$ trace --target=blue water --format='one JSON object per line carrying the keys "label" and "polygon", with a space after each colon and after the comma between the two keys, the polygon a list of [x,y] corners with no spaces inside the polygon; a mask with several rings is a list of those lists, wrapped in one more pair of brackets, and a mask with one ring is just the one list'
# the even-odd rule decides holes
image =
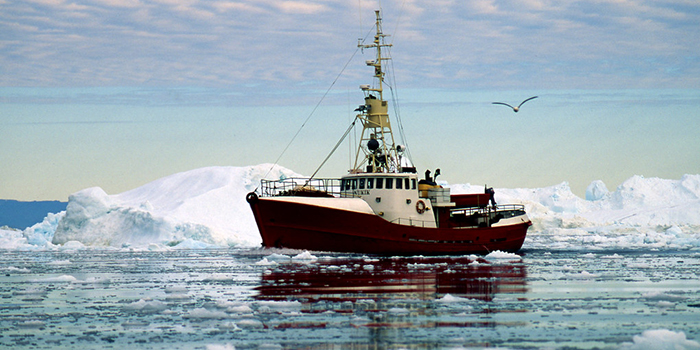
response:
{"label": "blue water", "polygon": [[294,349],[298,348],[323,349],[409,348],[616,349],[648,330],[661,329],[683,334],[691,341],[700,341],[700,253],[676,251],[650,252],[551,252],[537,250],[521,251],[522,259],[498,259],[487,261],[473,257],[403,257],[383,258],[341,254],[315,253],[296,256],[300,251],[285,251],[220,249],[216,250],[146,251],[106,250],[44,251],[0,251],[0,348],[35,349],[127,348],[132,349]]}

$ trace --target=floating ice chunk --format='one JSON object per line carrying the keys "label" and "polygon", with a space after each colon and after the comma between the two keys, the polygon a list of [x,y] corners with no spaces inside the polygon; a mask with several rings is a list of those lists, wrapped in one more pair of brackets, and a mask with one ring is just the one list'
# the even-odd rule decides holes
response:
{"label": "floating ice chunk", "polygon": [[71,275],[60,275],[62,276],[44,278],[42,279],[38,279],[32,280],[32,282],[36,282],[55,283],[70,283],[78,281],[77,278]]}
{"label": "floating ice chunk", "polygon": [[519,261],[522,260],[522,257],[518,255],[513,253],[509,253],[497,250],[490,253],[483,257],[487,261],[491,262],[499,260],[515,261]]}
{"label": "floating ice chunk", "polygon": [[646,293],[642,295],[642,299],[648,300],[659,301],[681,301],[687,299],[687,297],[678,295],[674,295],[660,292],[649,292],[651,293]]}
{"label": "floating ice chunk", "polygon": [[405,266],[410,269],[429,269],[433,267],[433,265],[432,264],[424,263],[410,263]]}
{"label": "floating ice chunk", "polygon": [[264,324],[260,321],[256,319],[247,318],[247,319],[238,320],[237,323],[238,327],[242,329],[260,329],[264,328]]}
{"label": "floating ice chunk", "polygon": [[598,277],[598,275],[590,273],[591,272],[585,271],[581,271],[581,272],[577,274],[573,274],[565,276],[566,279],[585,280],[590,279],[594,279]]}
{"label": "floating ice chunk", "polygon": [[266,260],[272,262],[283,263],[287,263],[291,262],[291,257],[281,254],[272,254],[265,257],[263,258]]}
{"label": "floating ice chunk", "polygon": [[[206,350],[235,350],[235,346],[231,344],[207,344],[206,346]],[[236,328],[240,330],[236,325],[235,329]]]}
{"label": "floating ice chunk", "polygon": [[262,266],[272,266],[277,265],[279,264],[275,261],[271,261],[264,257],[263,259],[255,263],[255,265]]}
{"label": "floating ice chunk", "polygon": [[69,260],[56,260],[48,263],[48,265],[54,265],[56,266],[69,265],[73,263]]}
{"label": "floating ice chunk", "polygon": [[290,312],[294,312],[301,311],[302,306],[301,302],[297,301],[259,301],[254,304],[260,312],[275,312],[279,313]]}
{"label": "floating ice chunk", "polygon": [[122,327],[128,329],[141,328],[141,329],[151,324],[150,323],[149,321],[141,320],[128,320],[130,321],[126,321],[121,324]]}
{"label": "floating ice chunk", "polygon": [[36,224],[26,229],[23,233],[27,240],[27,244],[43,248],[54,246],[51,242],[57,227],[60,221],[65,215],[65,211],[55,214],[49,212],[42,222]]}
{"label": "floating ice chunk", "polygon": [[165,310],[169,307],[167,304],[160,301],[154,300],[149,300],[139,299],[141,300],[125,305],[123,308],[124,310],[129,311],[134,311],[144,313],[157,313]]}
{"label": "floating ice chunk", "polygon": [[14,266],[8,266],[6,267],[0,267],[0,271],[10,272],[15,273],[26,273],[30,272],[30,270],[26,268],[18,268]]}
{"label": "floating ice chunk", "polygon": [[660,301],[655,304],[656,307],[663,309],[675,308],[676,304],[672,302],[666,301]]}
{"label": "floating ice chunk", "polygon": [[27,237],[23,235],[22,231],[14,229],[9,229],[6,227],[0,229],[0,248],[14,250],[29,247],[27,240]]}
{"label": "floating ice chunk", "polygon": [[635,335],[633,338],[633,343],[622,343],[619,349],[624,350],[696,350],[700,349],[700,344],[696,341],[687,339],[684,332],[676,332],[665,329],[657,329],[655,330],[646,330],[640,335]]}
{"label": "floating ice chunk", "polygon": [[167,176],[135,189],[116,195],[107,195],[102,189],[95,187],[80,191],[70,196],[66,214],[55,231],[52,241],[56,244],[69,240],[79,240],[89,246],[106,246],[121,247],[124,242],[134,246],[144,246],[150,243],[166,244],[181,241],[186,238],[218,246],[257,246],[261,242],[253,216],[245,199],[247,193],[254,190],[262,177],[291,177],[302,176],[280,166],[268,164],[261,164],[256,166],[242,167],[210,167],[192,170]]}
{"label": "floating ice chunk", "polygon": [[225,312],[221,311],[211,311],[204,308],[197,308],[188,312],[183,318],[200,319],[221,319],[229,317]]}
{"label": "floating ice chunk", "polygon": [[228,307],[226,311],[226,312],[230,313],[239,314],[252,314],[253,312],[252,308],[250,306],[246,305],[233,305],[229,307]]}
{"label": "floating ice chunk", "polygon": [[227,322],[229,323],[225,323],[218,326],[221,330],[232,332],[237,332],[241,331],[241,327],[240,329],[236,324],[232,322]]}
{"label": "floating ice chunk", "polygon": [[396,315],[405,315],[409,313],[409,310],[405,308],[402,308],[397,307],[393,308],[388,309],[388,313]]}
{"label": "floating ice chunk", "polygon": [[616,253],[615,253],[611,255],[605,255],[600,257],[600,259],[624,259],[624,256],[622,256]]}
{"label": "floating ice chunk", "polygon": [[597,180],[592,182],[586,189],[585,196],[586,200],[591,201],[597,201],[606,198],[606,196],[609,196],[609,192],[605,184],[601,180]]}
{"label": "floating ice chunk", "polygon": [[180,293],[171,293],[173,294],[168,294],[166,297],[166,301],[182,301],[190,299],[190,297],[188,294]]}
{"label": "floating ice chunk", "polygon": [[186,287],[182,286],[169,286],[171,287],[166,287],[164,291],[169,294],[180,294],[187,293],[188,291],[188,289]]}
{"label": "floating ice chunk", "polygon": [[112,283],[111,279],[106,277],[89,277],[84,281],[76,281],[76,283],[87,284],[104,285],[108,285]]}
{"label": "floating ice chunk", "polygon": [[307,263],[312,262],[317,260],[318,258],[307,251],[305,251],[301,253],[293,257],[292,256],[292,261],[298,263]]}
{"label": "floating ice chunk", "polygon": [[76,250],[85,249],[85,245],[81,242],[79,241],[71,240],[66,242],[61,246],[61,250]]}
{"label": "floating ice chunk", "polygon": [[436,302],[441,303],[452,303],[469,302],[472,300],[471,299],[459,297],[452,296],[451,294],[446,294],[441,298],[437,299]]}
{"label": "floating ice chunk", "polygon": [[171,244],[175,241],[179,243],[188,238],[207,243],[212,243],[210,228],[192,223],[175,221],[142,208],[130,206],[107,194],[100,187],[93,187],[75,193],[70,196],[65,215],[58,225],[52,240],[52,244],[62,244],[71,240],[76,240],[91,246],[102,246],[121,247],[125,245],[144,246],[151,244]]}

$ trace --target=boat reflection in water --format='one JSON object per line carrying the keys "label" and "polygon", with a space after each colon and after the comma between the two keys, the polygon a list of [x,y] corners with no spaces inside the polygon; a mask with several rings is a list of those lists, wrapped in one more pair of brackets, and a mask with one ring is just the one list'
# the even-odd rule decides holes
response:
{"label": "boat reflection in water", "polygon": [[[481,259],[474,260],[466,257],[405,257],[383,258],[348,257],[320,259],[308,264],[289,263],[272,266],[263,273],[256,300],[294,302],[300,305],[301,314],[310,315],[298,324],[281,323],[277,327],[310,328],[328,328],[334,316],[351,315],[350,327],[398,328],[427,327],[493,327],[509,324],[484,316],[507,312],[524,312],[521,307],[526,287],[526,269],[522,262],[493,264]],[[330,315],[319,318],[309,316],[321,314]]]}

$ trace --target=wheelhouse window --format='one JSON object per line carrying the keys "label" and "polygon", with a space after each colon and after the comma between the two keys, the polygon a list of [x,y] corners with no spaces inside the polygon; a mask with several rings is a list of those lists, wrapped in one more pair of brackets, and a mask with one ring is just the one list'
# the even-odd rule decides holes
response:
{"label": "wheelhouse window", "polygon": [[375,178],[368,178],[367,181],[367,189],[373,189],[374,179]]}
{"label": "wheelhouse window", "polygon": [[416,188],[416,179],[411,179],[412,185],[412,189],[415,190]]}
{"label": "wheelhouse window", "polygon": [[352,180],[351,184],[352,182],[352,188],[353,190],[357,189],[358,182],[357,179],[352,179],[351,182]]}
{"label": "wheelhouse window", "polygon": [[403,183],[402,179],[398,178],[397,180],[396,178],[396,189],[402,189],[403,187]]}
{"label": "wheelhouse window", "polygon": [[405,185],[404,188],[408,190],[409,188],[410,190],[410,183],[409,178],[405,178],[404,181]]}
{"label": "wheelhouse window", "polygon": [[359,189],[364,189],[365,187],[365,179],[363,178],[361,179],[359,179]]}
{"label": "wheelhouse window", "polygon": [[385,188],[388,189],[392,189],[393,187],[393,178],[386,178],[385,181]]}
{"label": "wheelhouse window", "polygon": [[378,189],[382,189],[383,187],[383,180],[385,179],[381,178],[377,178],[376,181],[376,188]]}

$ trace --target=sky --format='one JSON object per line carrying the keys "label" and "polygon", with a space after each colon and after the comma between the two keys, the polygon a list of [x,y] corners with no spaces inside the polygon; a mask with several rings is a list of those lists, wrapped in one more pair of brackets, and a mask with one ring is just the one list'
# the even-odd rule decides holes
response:
{"label": "sky", "polygon": [[[684,174],[700,174],[700,25],[700,3],[694,0],[488,1],[356,1],[42,0],[0,1],[0,198],[24,200],[66,200],[71,193],[97,185],[109,193],[119,193],[174,173],[207,166],[225,165],[242,166],[274,162],[303,174],[312,174],[346,129],[363,98],[357,86],[372,82],[365,63],[374,53],[357,49],[357,41],[372,32],[375,9],[382,9],[384,32],[391,35],[391,86],[398,101],[400,115],[413,161],[420,170],[442,168],[442,179],[451,183],[487,184],[496,187],[544,187],[567,181],[580,196],[591,181],[602,179],[611,190],[632,175],[678,179]],[[322,176],[340,176],[349,168],[349,143],[320,171]],[[514,104],[537,94],[518,114],[490,102],[499,101]]]}

